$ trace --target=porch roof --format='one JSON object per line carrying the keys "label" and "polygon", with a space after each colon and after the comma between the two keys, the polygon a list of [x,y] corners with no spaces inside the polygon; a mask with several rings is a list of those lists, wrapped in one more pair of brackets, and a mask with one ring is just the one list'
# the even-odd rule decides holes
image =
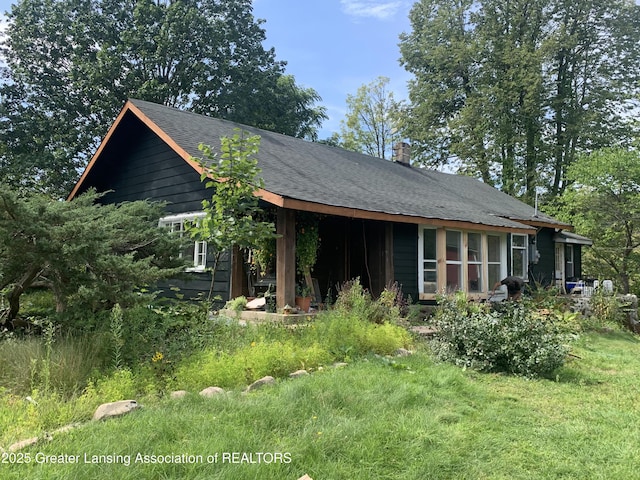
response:
{"label": "porch roof", "polygon": [[535,211],[532,207],[473,178],[408,166],[326,145],[307,141],[218,119],[139,100],[129,100],[125,106],[70,196],[71,199],[78,191],[112,135],[117,135],[117,127],[124,119],[133,115],[165,141],[170,147],[196,170],[200,172],[200,166],[191,158],[200,156],[199,143],[208,143],[216,151],[221,137],[232,135],[234,129],[238,128],[261,137],[258,157],[265,188],[258,194],[266,201],[282,207],[360,218],[368,218],[408,223],[425,223],[516,231],[531,231],[535,225],[564,229],[572,226]]}

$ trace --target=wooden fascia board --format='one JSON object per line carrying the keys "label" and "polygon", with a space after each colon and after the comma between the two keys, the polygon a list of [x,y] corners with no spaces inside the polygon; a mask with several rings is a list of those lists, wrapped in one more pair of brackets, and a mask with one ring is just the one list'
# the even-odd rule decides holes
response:
{"label": "wooden fascia board", "polygon": [[76,183],[76,184],[67,198],[68,201],[73,199],[84,182],[89,173],[102,153],[104,149],[128,110],[129,102],[127,102],[121,111],[113,124],[100,144],[97,150],[91,159],[80,178]]}
{"label": "wooden fascia board", "polygon": [[469,222],[450,220],[428,218],[406,215],[369,211],[346,207],[334,206],[288,198],[263,190],[256,192],[262,199],[276,206],[288,209],[352,218],[424,225],[431,225],[441,227],[468,230],[497,231],[514,233],[529,234],[535,233],[535,230],[531,228],[506,227],[481,224]]}
{"label": "wooden fascia board", "polygon": [[565,230],[572,231],[575,229],[572,225],[561,223],[553,223],[536,220],[530,220],[510,219],[510,220],[527,225],[534,227],[541,228],[550,228],[556,230]]}
{"label": "wooden fascia board", "polygon": [[193,160],[192,156],[156,124],[131,102],[127,102],[130,111],[136,115],[146,126],[162,140],[194,169],[199,175],[203,173],[203,170],[201,166],[197,161]]}

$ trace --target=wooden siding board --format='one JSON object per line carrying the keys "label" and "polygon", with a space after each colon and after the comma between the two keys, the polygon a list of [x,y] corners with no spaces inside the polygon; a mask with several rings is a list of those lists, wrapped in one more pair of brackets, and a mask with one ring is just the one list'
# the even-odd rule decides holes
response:
{"label": "wooden siding board", "polygon": [[530,265],[530,276],[532,281],[545,287],[553,284],[555,276],[555,245],[553,240],[554,230],[545,228],[540,230],[536,236],[536,244],[530,246],[538,249],[540,256],[538,263]]}
{"label": "wooden siding board", "polygon": [[393,230],[393,265],[395,281],[400,285],[405,296],[410,295],[415,302],[419,298],[418,287],[418,226],[410,224],[395,224]]}

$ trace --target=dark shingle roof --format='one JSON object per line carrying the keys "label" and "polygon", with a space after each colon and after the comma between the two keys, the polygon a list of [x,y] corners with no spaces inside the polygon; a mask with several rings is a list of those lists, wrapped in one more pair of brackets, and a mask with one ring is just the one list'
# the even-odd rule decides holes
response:
{"label": "dark shingle roof", "polygon": [[199,143],[211,144],[215,151],[221,137],[231,135],[235,127],[261,136],[258,158],[266,190],[283,197],[325,205],[420,218],[457,221],[500,227],[522,228],[520,221],[546,223],[563,228],[567,225],[540,213],[536,218],[532,207],[473,178],[407,166],[330,146],[311,142],[218,119],[187,112],[140,100],[130,100],[133,105],[190,155],[198,157],[200,153],[197,147]]}

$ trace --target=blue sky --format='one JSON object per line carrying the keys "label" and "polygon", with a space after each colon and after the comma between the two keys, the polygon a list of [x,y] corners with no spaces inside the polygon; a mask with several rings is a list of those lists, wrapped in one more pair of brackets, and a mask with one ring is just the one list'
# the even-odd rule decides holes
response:
{"label": "blue sky", "polygon": [[[326,107],[330,118],[324,122],[319,138],[326,138],[339,129],[340,122],[346,113],[346,96],[355,93],[360,86],[371,82],[380,76],[390,77],[389,90],[393,91],[397,101],[407,96],[406,84],[410,76],[399,64],[399,34],[410,30],[408,16],[413,0],[254,0],[254,17],[266,20],[262,26],[266,32],[265,47],[275,47],[276,58],[287,62],[286,73],[294,75],[298,85],[315,89],[322,98],[320,104]],[[0,0],[0,13],[10,9],[11,0]]]}
{"label": "blue sky", "polygon": [[389,87],[398,101],[407,95],[406,85],[410,76],[399,64],[400,53],[398,46],[400,33],[411,31],[408,17],[413,1],[359,0],[254,0],[254,16],[267,21],[262,25],[266,32],[266,46],[275,48],[277,58],[288,62],[286,69],[287,73],[294,75],[299,85],[315,89],[319,94],[330,118],[324,124],[319,138],[326,138],[333,132],[339,130],[339,125],[346,112],[346,98],[348,94],[354,94],[361,85],[369,83],[381,75],[391,78]]}

